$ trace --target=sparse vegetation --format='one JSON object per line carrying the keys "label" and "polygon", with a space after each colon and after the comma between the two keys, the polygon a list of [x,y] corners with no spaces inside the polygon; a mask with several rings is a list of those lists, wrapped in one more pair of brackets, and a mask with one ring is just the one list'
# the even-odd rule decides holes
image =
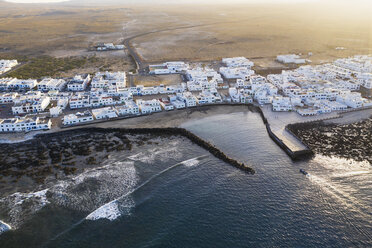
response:
{"label": "sparse vegetation", "polygon": [[6,77],[14,77],[22,79],[35,78],[40,78],[48,76],[54,77],[59,76],[61,72],[65,72],[76,68],[80,68],[84,66],[87,62],[87,57],[75,57],[55,58],[48,56],[41,56],[36,58],[24,59],[26,64],[18,69],[9,73]]}

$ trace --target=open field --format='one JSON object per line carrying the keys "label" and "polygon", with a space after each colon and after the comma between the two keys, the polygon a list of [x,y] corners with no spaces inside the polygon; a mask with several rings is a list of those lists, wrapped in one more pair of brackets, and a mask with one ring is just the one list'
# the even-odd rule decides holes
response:
{"label": "open field", "polygon": [[[258,69],[265,73],[267,68],[274,72],[286,68],[274,61],[276,55],[288,53],[301,53],[305,55],[312,51],[313,56],[307,57],[315,63],[320,63],[351,55],[372,53],[372,17],[363,6],[339,4],[335,6],[324,3],[312,3],[290,4],[278,6],[274,4],[218,5],[199,6],[189,5],[155,5],[150,8],[145,5],[97,6],[74,6],[67,4],[30,5],[26,8],[22,5],[0,2],[0,58],[4,56],[4,51],[15,56],[20,54],[35,57],[46,55],[59,58],[68,57],[89,57],[95,55],[101,59],[100,64],[76,66],[72,70],[67,70],[67,74],[75,73],[75,69],[85,68],[85,71],[102,69],[115,70],[122,68],[130,71],[132,62],[128,55],[121,51],[98,53],[91,52],[87,49],[98,42],[109,42],[120,43],[127,38],[140,35],[130,41],[142,58],[148,63],[153,62],[174,60],[201,61],[219,60],[223,57],[244,56],[253,60],[256,64]],[[335,47],[345,47],[345,50],[336,50]],[[53,75],[65,75],[57,71]]]}
{"label": "open field", "polygon": [[157,75],[143,76],[141,75],[135,76],[134,81],[134,85],[142,85],[146,87],[150,86],[161,85],[159,84],[169,85],[173,85],[182,83],[182,80],[180,75],[179,74],[176,74],[172,75]]}

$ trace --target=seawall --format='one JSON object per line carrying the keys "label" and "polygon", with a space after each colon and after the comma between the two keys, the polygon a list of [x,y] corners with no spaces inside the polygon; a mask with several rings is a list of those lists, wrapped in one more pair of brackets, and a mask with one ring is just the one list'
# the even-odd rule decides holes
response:
{"label": "seawall", "polygon": [[190,141],[207,150],[216,157],[229,164],[250,174],[254,174],[255,170],[247,165],[232,158],[228,156],[223,152],[210,143],[206,141],[189,131],[183,128],[174,127],[166,128],[103,128],[90,127],[78,129],[68,130],[56,133],[46,134],[41,134],[37,136],[44,138],[49,138],[55,136],[63,135],[67,133],[79,133],[80,130],[89,131],[110,132],[114,131],[118,132],[122,132],[126,134],[144,134],[167,135],[179,135],[184,137],[190,140]]}
{"label": "seawall", "polygon": [[308,158],[314,155],[313,151],[301,140],[299,141],[305,145],[306,149],[297,151],[292,151],[285,142],[278,137],[271,129],[270,125],[261,108],[257,106],[252,106],[256,112],[257,111],[259,113],[266,127],[267,132],[270,138],[293,160],[300,160]]}

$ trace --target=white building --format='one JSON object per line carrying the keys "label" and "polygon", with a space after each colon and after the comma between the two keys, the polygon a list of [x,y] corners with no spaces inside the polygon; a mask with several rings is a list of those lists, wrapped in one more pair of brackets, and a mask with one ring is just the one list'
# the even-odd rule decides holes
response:
{"label": "white building", "polygon": [[20,79],[16,79],[11,81],[8,83],[8,90],[30,90],[37,86],[37,80],[31,79],[26,80]]}
{"label": "white building", "polygon": [[149,68],[149,73],[152,74],[170,74],[179,73],[185,71],[189,68],[189,65],[184,62],[180,61],[173,61],[171,62],[166,62],[162,64],[154,65],[150,65]]}
{"label": "white building", "polygon": [[76,114],[72,114],[66,115],[62,118],[63,125],[73,125],[75,124],[89,122],[94,120],[92,115],[90,111],[86,111],[83,113],[77,112]]}
{"label": "white building", "polygon": [[126,76],[125,72],[109,72],[105,71],[107,72],[97,72],[92,80],[91,85],[92,89],[102,89],[105,91],[103,92],[114,93],[124,91],[125,91],[126,83]]}
{"label": "white building", "polygon": [[61,98],[57,100],[57,106],[61,108],[62,110],[66,108],[69,102],[69,99],[67,98]]}
{"label": "white building", "polygon": [[245,67],[249,69],[254,66],[254,63],[246,58],[244,57],[235,57],[231,58],[224,58],[223,57],[222,62],[228,66],[226,67]]}
{"label": "white building", "polygon": [[166,111],[174,110],[174,106],[170,101],[168,98],[161,98],[163,99],[159,99],[160,104],[162,108]]}
{"label": "white building", "polygon": [[177,94],[177,99],[185,103],[186,107],[192,107],[196,106],[196,97],[190,92],[183,92],[185,93]]}
{"label": "white building", "polygon": [[16,104],[12,107],[12,111],[14,115],[29,113],[33,112],[34,113],[38,112],[42,112],[47,108],[50,103],[50,97],[43,97],[39,99],[36,99],[32,102],[31,102]]}
{"label": "white building", "polygon": [[277,60],[282,63],[289,64],[287,63],[301,64],[305,64],[306,62],[306,60],[305,59],[301,59],[299,55],[293,54],[289,54],[287,55],[279,55],[277,56]]}
{"label": "white building", "polygon": [[18,93],[0,93],[0,104],[12,103],[14,98],[16,98],[18,95]]}
{"label": "white building", "polygon": [[131,101],[126,101],[124,105],[117,106],[115,107],[117,112],[119,116],[136,115],[140,114],[139,113],[139,108],[135,103],[134,101],[130,100]]}
{"label": "white building", "polygon": [[105,107],[103,108],[94,109],[93,108],[92,113],[95,119],[109,119],[118,117],[116,110],[112,107]]}
{"label": "white building", "polygon": [[44,92],[52,90],[57,91],[62,91],[65,87],[67,83],[65,80],[61,79],[58,79],[46,78],[37,84],[38,91],[44,91]]}
{"label": "white building", "polygon": [[336,101],[346,105],[349,107],[354,108],[359,108],[363,107],[363,98],[362,98],[360,93],[356,92],[352,92],[352,93],[337,96]]}
{"label": "white building", "polygon": [[67,82],[67,89],[70,91],[84,91],[89,83],[91,78],[90,77],[89,73],[88,75],[77,75],[71,80]]}
{"label": "white building", "polygon": [[70,107],[72,109],[83,108],[87,108],[91,107],[90,100],[90,96],[86,94],[78,93],[80,94],[74,95],[72,96],[69,101]]}
{"label": "white building", "polygon": [[28,117],[24,117],[22,118],[16,118],[6,119],[0,120],[0,132],[26,132],[38,130],[46,130],[51,128],[52,124],[51,120],[47,118],[34,117],[30,118]]}
{"label": "white building", "polygon": [[16,60],[0,60],[0,74],[2,74],[9,71],[10,70],[17,65],[18,65],[18,61]]}
{"label": "white building", "polygon": [[251,78],[249,77],[255,74],[255,72],[254,71],[249,69],[246,67],[221,67],[220,69],[220,73],[227,79],[239,79],[248,80]]}
{"label": "white building", "polygon": [[136,102],[137,106],[138,104],[139,109],[142,114],[147,114],[156,112],[160,112],[161,110],[161,108],[160,101],[159,101],[155,99],[146,101],[141,99],[137,99]]}
{"label": "white building", "polygon": [[288,97],[274,96],[273,99],[272,103],[273,111],[291,111],[293,108],[291,101],[292,100]]}

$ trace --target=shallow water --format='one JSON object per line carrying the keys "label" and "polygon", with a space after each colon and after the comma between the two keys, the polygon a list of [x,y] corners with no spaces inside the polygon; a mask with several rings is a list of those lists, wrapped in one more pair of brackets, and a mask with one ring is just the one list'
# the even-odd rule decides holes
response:
{"label": "shallow water", "polygon": [[[30,207],[22,210],[31,212],[30,217],[23,221],[20,214],[20,224],[16,229],[0,235],[0,247],[24,247],[27,241],[28,247],[234,247],[365,247],[372,246],[372,172],[370,164],[317,155],[312,160],[293,163],[282,150],[269,138],[258,114],[249,112],[213,116],[183,124],[183,126],[210,141],[230,156],[251,165],[256,171],[256,175],[249,175],[215,158],[206,151],[186,140],[173,141],[164,146],[155,146],[126,157],[119,154],[113,155],[101,167],[50,188],[44,197],[31,197]],[[16,201],[9,196],[5,204],[16,205]],[[307,177],[298,172],[301,167],[311,174]]]}

